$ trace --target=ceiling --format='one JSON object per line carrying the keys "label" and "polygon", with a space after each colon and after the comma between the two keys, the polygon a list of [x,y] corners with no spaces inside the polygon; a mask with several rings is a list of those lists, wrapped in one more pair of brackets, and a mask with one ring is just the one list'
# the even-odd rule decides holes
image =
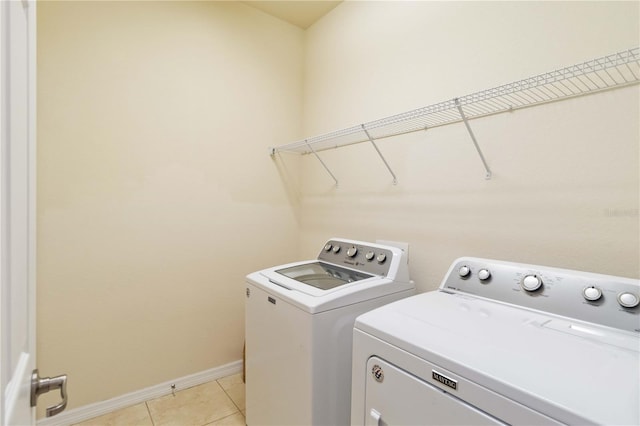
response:
{"label": "ceiling", "polygon": [[331,1],[299,0],[297,1],[241,1],[245,4],[251,6],[275,17],[283,20],[301,28],[306,29],[343,1]]}

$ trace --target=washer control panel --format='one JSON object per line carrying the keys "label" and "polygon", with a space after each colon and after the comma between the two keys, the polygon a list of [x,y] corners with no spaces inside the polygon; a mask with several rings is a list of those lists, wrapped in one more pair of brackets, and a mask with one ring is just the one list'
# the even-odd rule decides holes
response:
{"label": "washer control panel", "polygon": [[330,240],[324,246],[318,256],[318,260],[324,261],[330,263],[341,265],[375,275],[386,276],[389,274],[389,270],[393,256],[392,249],[377,245],[368,245],[364,243],[354,241],[334,240]]}
{"label": "washer control panel", "polygon": [[542,266],[522,264],[477,258],[462,258],[455,261],[440,287],[441,290],[460,292],[541,311],[629,331],[640,333],[640,280]]}

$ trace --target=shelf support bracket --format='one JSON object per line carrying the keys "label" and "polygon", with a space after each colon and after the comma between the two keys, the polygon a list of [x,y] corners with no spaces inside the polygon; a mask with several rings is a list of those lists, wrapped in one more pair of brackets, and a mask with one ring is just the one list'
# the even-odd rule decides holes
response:
{"label": "shelf support bracket", "polygon": [[479,155],[484,167],[486,172],[485,179],[491,179],[492,173],[478,144],[474,134],[468,122],[468,120],[461,106],[458,98],[454,98],[455,104],[460,114],[461,118],[465,125],[474,145]]}
{"label": "shelf support bracket", "polygon": [[382,160],[384,164],[393,178],[393,184],[396,185],[397,183],[397,178],[395,174],[391,168],[383,155],[377,146],[374,140],[366,129],[364,125],[365,124],[361,124],[362,129],[371,143]]}
{"label": "shelf support bracket", "polygon": [[337,189],[338,185],[338,181],[334,175],[327,166],[317,153],[313,148],[311,144],[309,144],[308,140],[305,139],[305,143],[327,172],[332,178],[335,182],[335,186]]}

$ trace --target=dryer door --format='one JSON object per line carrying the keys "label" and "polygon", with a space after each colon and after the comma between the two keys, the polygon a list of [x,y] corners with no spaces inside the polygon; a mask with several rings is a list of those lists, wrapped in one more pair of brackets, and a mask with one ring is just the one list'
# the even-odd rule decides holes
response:
{"label": "dryer door", "polygon": [[367,372],[365,395],[366,400],[365,409],[365,424],[373,426],[392,425],[396,426],[407,425],[503,425],[506,424],[444,391],[373,355],[367,362]]}

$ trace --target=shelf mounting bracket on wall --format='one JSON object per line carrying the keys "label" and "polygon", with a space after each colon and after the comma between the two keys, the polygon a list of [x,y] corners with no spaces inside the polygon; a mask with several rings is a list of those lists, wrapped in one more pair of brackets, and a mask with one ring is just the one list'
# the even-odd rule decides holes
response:
{"label": "shelf mounting bracket on wall", "polygon": [[[469,124],[470,120],[578,97],[623,87],[640,84],[640,47],[634,47],[622,51],[495,87],[361,124],[275,147],[270,150],[271,156],[278,152],[289,152],[303,155],[312,153],[318,157],[317,152],[371,141],[395,180],[395,176],[374,142],[387,138],[464,122],[485,168],[487,180],[491,178],[492,174]],[[333,176],[323,163],[326,170]]]}
{"label": "shelf mounting bracket on wall", "polygon": [[479,145],[465,115],[459,100],[458,98],[454,98],[455,105],[459,112],[462,120],[464,123],[482,162],[486,172],[485,179],[491,179],[492,173],[479,146]]}
{"label": "shelf mounting bracket on wall", "polygon": [[311,151],[321,164],[327,172],[332,178],[335,182],[335,186],[337,189],[338,185],[338,181],[334,175],[327,166],[314,149],[311,144],[310,145],[306,139],[305,142]]}
{"label": "shelf mounting bracket on wall", "polygon": [[393,179],[393,184],[396,185],[397,183],[397,178],[395,174],[391,168],[383,155],[377,146],[374,140],[366,129],[364,125],[365,124],[361,124],[362,129],[380,157],[391,175],[392,175]]}

